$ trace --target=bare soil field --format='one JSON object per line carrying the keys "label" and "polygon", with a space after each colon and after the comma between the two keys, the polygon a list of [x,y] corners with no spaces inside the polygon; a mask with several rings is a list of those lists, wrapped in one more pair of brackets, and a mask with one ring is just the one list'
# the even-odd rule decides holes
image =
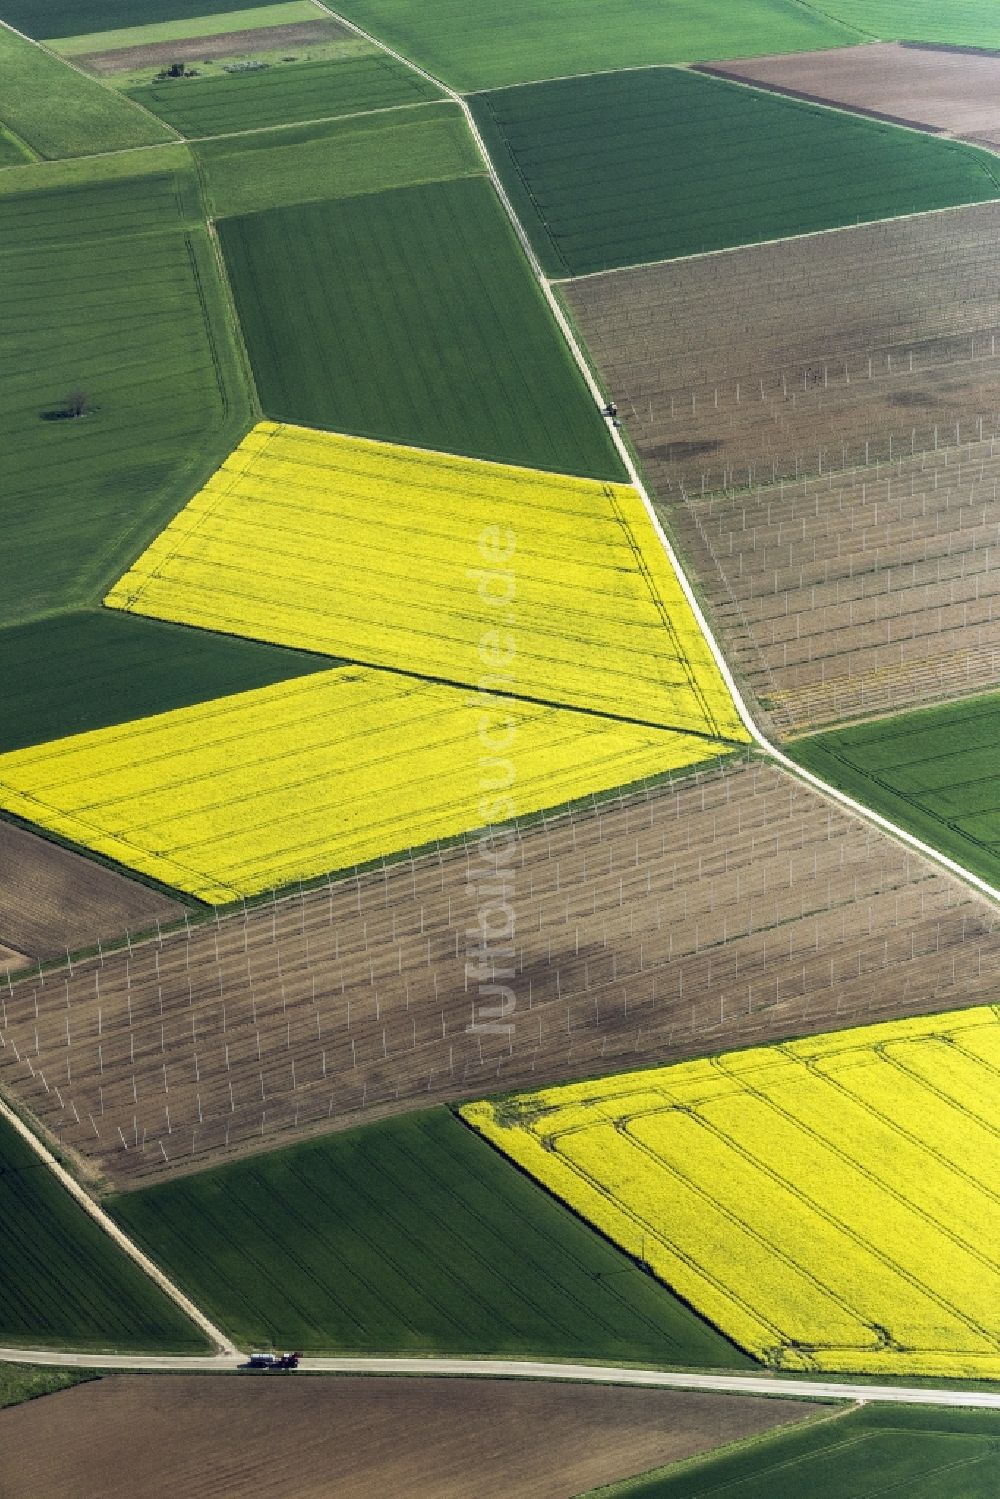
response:
{"label": "bare soil field", "polygon": [[1000,204],[991,203],[578,279],[560,287],[660,499],[850,467],[1000,433]]}
{"label": "bare soil field", "polygon": [[0,1490],[7,1499],[60,1495],[64,1499],[206,1499],[254,1499],[263,1492],[280,1493],[284,1499],[360,1499],[405,1494],[410,1499],[562,1499],[760,1432],[808,1419],[813,1408],[792,1401],[532,1382],[298,1376],[294,1378],[115,1376],[0,1413]]}
{"label": "bare soil field", "polygon": [[190,62],[239,56],[243,54],[292,49],[339,41],[353,35],[331,18],[285,25],[235,31],[76,55],[73,62],[95,74],[107,75],[160,65],[165,67],[176,61]]}
{"label": "bare soil field", "polygon": [[35,960],[50,958],[66,949],[75,950],[120,936],[126,929],[141,932],[182,917],[185,907],[165,894],[6,821],[0,820],[0,943]]}
{"label": "bare soil field", "polygon": [[1000,54],[978,53],[896,43],[876,43],[811,53],[761,57],[700,66],[696,71],[759,85],[771,90],[935,132],[969,139],[1000,138]]}
{"label": "bare soil field", "polygon": [[697,573],[735,663],[775,731],[790,733],[994,689],[1000,676],[1000,570],[995,563],[1000,539],[1000,440],[990,440],[751,491],[689,497],[659,507]]}
{"label": "bare soil field", "polygon": [[30,962],[26,955],[4,946],[0,945],[0,972],[4,971],[15,970],[26,965]]}
{"label": "bare soil field", "polygon": [[[501,842],[499,871],[476,841],[397,864],[0,987],[0,1078],[62,1142],[123,1188],[298,1137],[442,1100],[457,1100],[856,1023],[995,1000],[1000,961],[1000,920],[988,902],[771,765],[753,761],[543,821]],[[480,923],[494,933],[483,956]]]}

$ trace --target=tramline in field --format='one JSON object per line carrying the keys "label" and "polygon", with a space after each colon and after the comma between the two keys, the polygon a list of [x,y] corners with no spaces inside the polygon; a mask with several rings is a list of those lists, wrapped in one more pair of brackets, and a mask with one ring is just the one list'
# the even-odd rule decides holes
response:
{"label": "tramline in field", "polygon": [[776,1368],[984,1378],[1000,1372],[1000,1276],[991,1251],[1000,1233],[1000,1202],[994,1189],[1000,1160],[997,1076],[1000,1065],[1000,1019],[994,1007],[983,1008],[855,1030],[466,1106],[462,1116],[569,1205],[644,1263],[744,1347]]}

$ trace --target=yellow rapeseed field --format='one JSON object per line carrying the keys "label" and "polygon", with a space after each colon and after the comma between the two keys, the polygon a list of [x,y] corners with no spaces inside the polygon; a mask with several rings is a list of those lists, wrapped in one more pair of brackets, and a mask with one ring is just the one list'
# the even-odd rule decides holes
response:
{"label": "yellow rapeseed field", "polygon": [[519,696],[742,742],[748,738],[683,591],[634,488],[522,469],[262,421],[104,600],[112,607],[468,685],[490,680]]}
{"label": "yellow rapeseed field", "polygon": [[726,746],[676,733],[559,708],[503,699],[490,703],[474,693],[385,671],[344,667],[0,756],[0,806],[18,816],[213,904],[364,862],[713,757]]}
{"label": "yellow rapeseed field", "polygon": [[878,1025],[470,1105],[461,1111],[470,1124],[676,1290],[745,1349],[778,1368],[959,1377],[1000,1378],[1000,1087],[1000,1008],[983,1008]]}

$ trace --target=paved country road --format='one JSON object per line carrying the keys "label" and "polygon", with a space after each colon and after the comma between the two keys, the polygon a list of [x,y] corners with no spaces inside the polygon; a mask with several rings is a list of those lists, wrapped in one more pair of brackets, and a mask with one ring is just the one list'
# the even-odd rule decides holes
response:
{"label": "paved country road", "polygon": [[[1000,1390],[958,1389],[846,1383],[804,1379],[780,1379],[765,1375],[720,1375],[641,1368],[515,1360],[451,1358],[331,1357],[302,1357],[301,1372],[355,1375],[412,1375],[558,1380],[719,1393],[864,1402],[879,1401],[938,1407],[965,1407],[1000,1410]],[[183,1356],[94,1354],[0,1347],[0,1361],[124,1372],[192,1372],[231,1373],[240,1368],[244,1355]]]}

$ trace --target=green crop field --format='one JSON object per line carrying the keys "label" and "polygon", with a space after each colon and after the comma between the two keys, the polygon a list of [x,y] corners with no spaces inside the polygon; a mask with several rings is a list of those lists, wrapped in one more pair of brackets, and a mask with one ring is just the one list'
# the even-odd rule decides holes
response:
{"label": "green crop field", "polygon": [[42,157],[53,158],[75,156],[153,144],[173,139],[173,132],[124,97],[79,72],[7,28],[0,25],[0,72],[4,80],[0,103],[0,122]]}
{"label": "green crop field", "polygon": [[867,38],[937,42],[987,48],[1000,48],[1000,12],[994,0],[823,0],[822,8],[825,14],[861,31]]}
{"label": "green crop field", "polygon": [[0,127],[0,167],[26,163],[39,159],[26,144],[18,140],[10,130]]}
{"label": "green crop field", "polygon": [[[123,28],[134,29],[140,20],[144,27],[168,22],[194,20],[214,11],[210,30],[216,32],[232,29],[227,24],[215,25],[218,14],[227,15],[238,12],[250,12],[260,8],[262,0],[218,0],[215,7],[208,0],[0,0],[0,13],[5,21],[31,36],[46,39],[77,36]],[[314,17],[316,12],[311,9],[308,17],[290,16],[292,20]],[[176,35],[198,34],[184,29],[177,30]],[[294,7],[289,3],[281,8],[290,11]],[[279,24],[276,20],[259,24]],[[235,26],[249,24],[241,20]],[[295,10],[304,8],[296,3]]]}
{"label": "green crop field", "polygon": [[[4,429],[5,542],[0,552],[0,623],[16,622],[61,609],[94,603],[249,426],[250,408],[213,250],[202,226],[194,172],[189,168],[0,197],[0,312],[5,334],[0,352],[0,421]],[[86,398],[82,416],[66,416],[68,397],[78,391]],[[37,179],[43,168],[27,167],[11,171]],[[147,164],[159,161],[159,152],[146,152]]]}
{"label": "green crop field", "polygon": [[194,138],[319,119],[414,103],[439,97],[439,92],[420,76],[382,53],[331,61],[306,62],[220,77],[175,80],[130,90],[128,95],[188,137]]}
{"label": "green crop field", "polygon": [[483,173],[483,164],[459,107],[451,102],[389,111],[383,114],[287,128],[200,142],[193,148],[204,172],[209,203],[215,217],[222,218],[305,202],[344,197],[425,182],[446,180]]}
{"label": "green crop field", "polygon": [[101,1349],[168,1349],[180,1352],[208,1351],[204,1337],[66,1192],[30,1148],[8,1124],[0,1120],[0,1334],[0,1344]]}
{"label": "green crop field", "polygon": [[522,1354],[744,1367],[751,1362],[649,1277],[491,1150],[443,1108],[355,1129],[118,1197],[109,1204],[115,1215],[234,1337],[247,1343],[342,1351],[517,1355]]}
{"label": "green crop field", "polygon": [[510,0],[502,6],[491,0],[441,0],[415,5],[412,0],[344,0],[338,11],[380,37],[454,87],[466,91],[608,69],[812,49],[850,44],[862,39],[857,31],[828,16],[837,4],[812,7],[795,0],[621,0]]}
{"label": "green crop field", "polygon": [[119,723],[330,668],[332,660],[230,636],[171,625],[111,610],[75,611],[0,630],[0,679],[4,684],[4,705],[0,723],[0,753]]}
{"label": "green crop field", "polygon": [[753,1439],[719,1454],[679,1464],[595,1492],[590,1499],[629,1499],[745,1499],[800,1499],[809,1493],[827,1499],[874,1499],[878,1496],[904,1496],[908,1499],[993,1499],[1000,1489],[1000,1411],[935,1410],[874,1404],[787,1432]]}
{"label": "green crop field", "polygon": [[264,410],[270,417],[478,457],[601,478],[620,477],[619,460],[541,295],[491,185],[485,179],[465,179],[227,220],[220,224],[222,242]]}
{"label": "green crop field", "polygon": [[552,275],[569,275],[691,254],[928,209],[1000,197],[1000,160],[986,151],[678,69],[657,69],[568,80],[478,96],[471,102],[488,147],[541,260]]}
{"label": "green crop field", "polygon": [[997,774],[1000,737],[1000,693],[996,693],[813,736],[788,744],[788,752],[801,764],[903,826],[991,882],[1000,887],[1000,779]]}

